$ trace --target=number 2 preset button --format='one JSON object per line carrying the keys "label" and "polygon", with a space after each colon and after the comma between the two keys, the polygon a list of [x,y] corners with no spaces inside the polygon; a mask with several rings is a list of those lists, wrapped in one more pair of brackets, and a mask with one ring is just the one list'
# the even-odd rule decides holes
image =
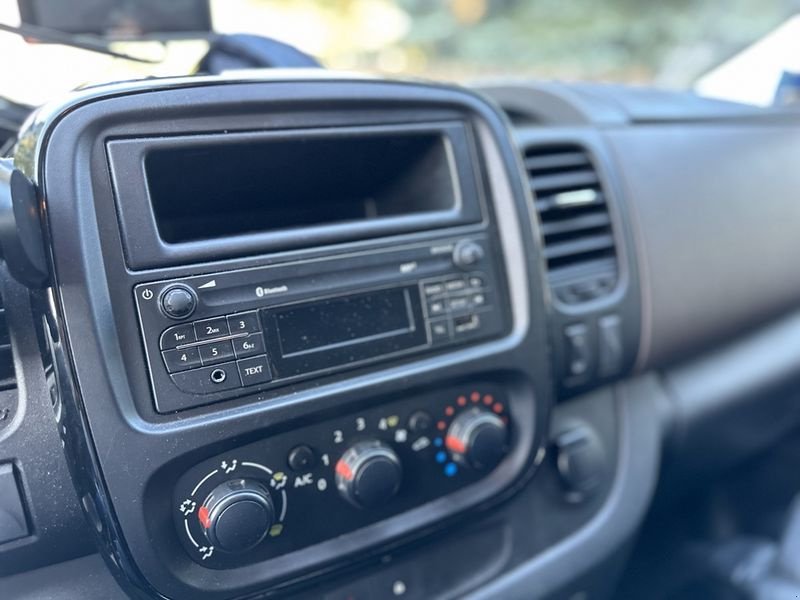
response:
{"label": "number 2 preset button", "polygon": [[272,377],[269,365],[266,356],[259,356],[240,360],[236,361],[243,386],[247,386],[270,382]]}
{"label": "number 2 preset button", "polygon": [[173,373],[183,371],[201,365],[200,355],[196,347],[191,347],[180,350],[169,350],[161,353],[167,368],[168,372]]}
{"label": "number 2 preset button", "polygon": [[229,331],[227,319],[224,317],[219,317],[195,322],[194,327],[197,340],[201,341],[229,335]]}
{"label": "number 2 preset button", "polygon": [[204,344],[198,346],[200,357],[204,366],[216,364],[230,360],[234,357],[233,348],[230,341],[226,340],[225,341],[215,342]]}

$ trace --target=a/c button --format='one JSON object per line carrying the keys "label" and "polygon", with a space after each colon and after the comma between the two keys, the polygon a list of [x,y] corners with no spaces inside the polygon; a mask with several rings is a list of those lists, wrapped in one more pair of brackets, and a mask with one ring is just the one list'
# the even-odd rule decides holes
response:
{"label": "a/c button", "polygon": [[270,382],[273,378],[265,355],[246,359],[238,360],[237,363],[242,382],[244,386],[250,386]]}

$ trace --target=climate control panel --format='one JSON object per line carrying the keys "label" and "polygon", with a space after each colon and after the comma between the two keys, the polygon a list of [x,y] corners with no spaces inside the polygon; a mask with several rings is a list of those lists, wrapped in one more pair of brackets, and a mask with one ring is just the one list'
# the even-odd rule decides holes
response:
{"label": "climate control panel", "polygon": [[476,485],[500,463],[514,443],[515,434],[508,401],[501,386],[485,383],[416,395],[327,420],[259,440],[205,460],[185,473],[175,485],[172,510],[177,534],[192,560],[211,568],[230,568],[279,556],[334,538],[418,507],[470,485]]}

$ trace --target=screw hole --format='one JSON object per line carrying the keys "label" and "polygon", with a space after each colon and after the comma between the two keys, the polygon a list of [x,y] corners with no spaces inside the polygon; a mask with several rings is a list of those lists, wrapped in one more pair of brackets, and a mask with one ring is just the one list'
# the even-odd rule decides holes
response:
{"label": "screw hole", "polygon": [[227,376],[226,372],[222,369],[214,369],[210,375],[211,381],[218,384],[224,382]]}

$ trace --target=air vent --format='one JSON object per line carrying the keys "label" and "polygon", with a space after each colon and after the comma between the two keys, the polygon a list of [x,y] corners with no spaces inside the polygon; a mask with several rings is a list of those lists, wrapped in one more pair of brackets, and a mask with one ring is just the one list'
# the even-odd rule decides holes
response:
{"label": "air vent", "polygon": [[544,240],[544,255],[546,259],[550,284],[553,291],[563,302],[574,304],[589,301],[610,293],[617,281],[617,262],[611,218],[608,209],[606,195],[593,162],[585,149],[575,144],[528,147],[524,154],[524,160],[534,198]]}
{"label": "air vent", "polygon": [[2,298],[0,296],[0,390],[4,390],[11,389],[16,387],[16,380],[13,357],[7,320]]}

